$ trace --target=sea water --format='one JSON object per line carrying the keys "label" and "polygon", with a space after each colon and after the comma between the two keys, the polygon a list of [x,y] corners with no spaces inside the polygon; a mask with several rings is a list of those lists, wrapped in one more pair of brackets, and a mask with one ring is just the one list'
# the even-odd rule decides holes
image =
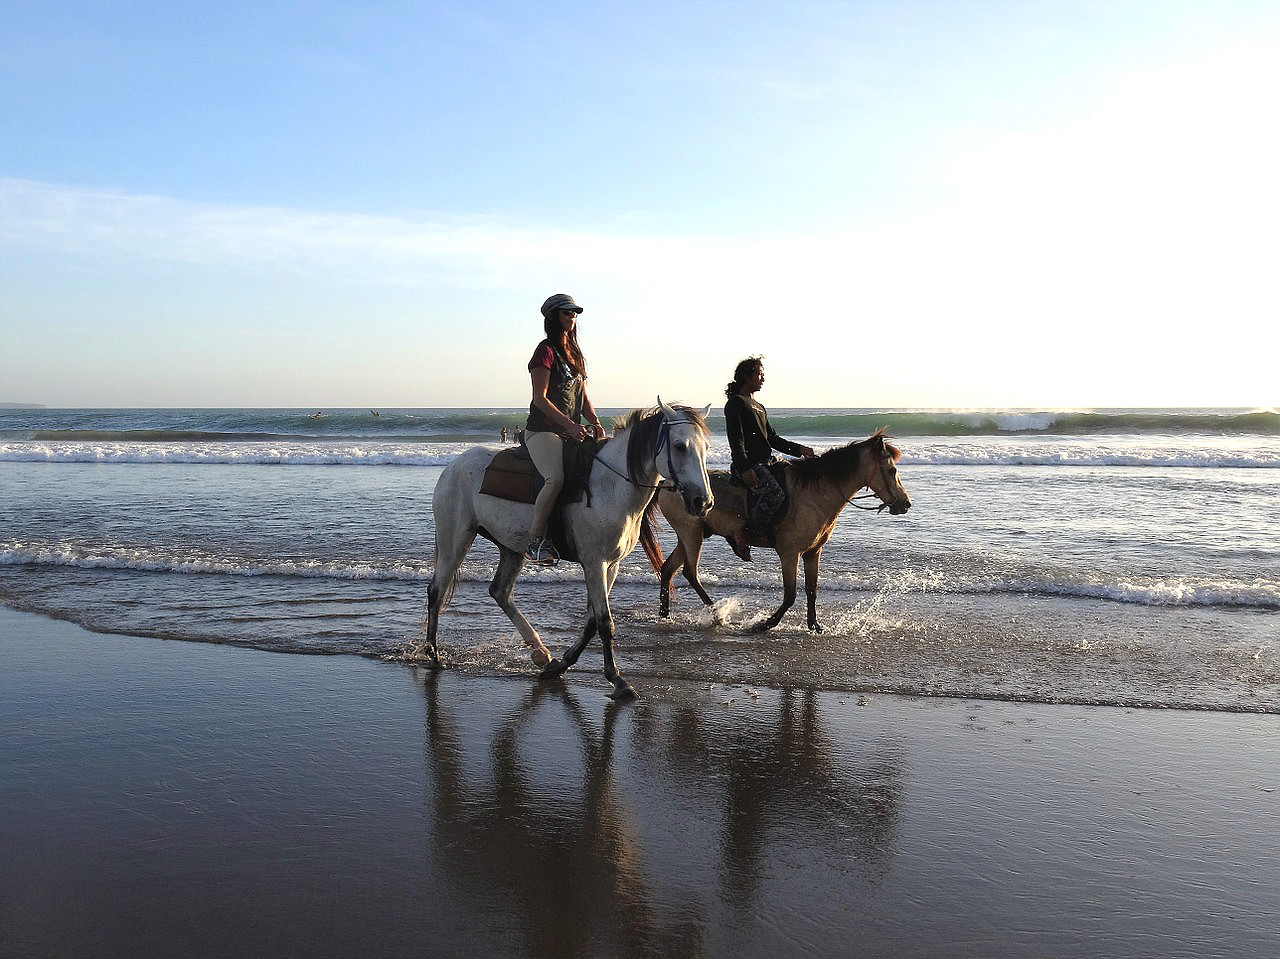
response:
{"label": "sea water", "polygon": [[[777,555],[762,549],[745,565],[717,538],[706,543],[701,574],[717,605],[706,610],[688,587],[679,590],[670,618],[659,619],[657,579],[639,550],[625,561],[613,594],[620,667],[641,689],[672,680],[1048,701],[1280,712],[1280,414],[1273,410],[944,411],[795,409],[770,411],[778,433],[822,450],[888,427],[903,454],[899,472],[914,501],[906,516],[845,509],[823,554],[819,596],[820,636],[806,630],[803,596],[777,629],[761,634],[754,629],[781,601]],[[306,653],[403,656],[415,650],[432,563],[432,490],[443,469],[460,451],[523,425],[519,410],[6,410],[0,410],[0,602],[75,621],[93,630]],[[441,627],[440,647],[455,668],[487,675],[533,674],[533,668],[510,623],[486,594],[497,551],[478,540]],[[581,627],[586,600],[579,567],[568,563],[522,573],[516,598],[554,652],[571,642]],[[710,467],[729,464],[722,418],[713,413]],[[569,679],[600,684],[596,646]],[[668,551],[675,537],[664,525],[658,535]]]}

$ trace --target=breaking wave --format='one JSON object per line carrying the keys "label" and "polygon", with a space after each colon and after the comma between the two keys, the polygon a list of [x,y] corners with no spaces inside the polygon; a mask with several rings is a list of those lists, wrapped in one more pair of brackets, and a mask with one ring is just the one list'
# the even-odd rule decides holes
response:
{"label": "breaking wave", "polygon": [[[1138,577],[1127,574],[1111,580],[1096,574],[1057,575],[1032,568],[1002,574],[930,571],[905,568],[866,573],[827,572],[824,577],[823,590],[878,593],[886,589],[909,593],[991,594],[997,593],[1075,597],[1157,607],[1209,607],[1229,609],[1280,610],[1280,585],[1262,578],[1250,581],[1201,577]],[[10,543],[0,546],[0,566],[57,567],[131,572],[250,577],[299,577],[340,580],[381,580],[426,583],[432,576],[430,559],[398,560],[351,559],[323,561],[304,558],[242,557],[160,548],[143,548],[112,545]],[[779,582],[777,570],[766,564],[755,567],[729,567],[702,574],[707,583],[722,587],[777,589]],[[581,570],[567,563],[552,569],[528,569],[524,575],[543,581],[581,581]],[[642,563],[628,563],[620,570],[620,583],[656,586],[655,574]],[[462,578],[486,582],[495,574],[495,564],[469,559],[462,568]]]}

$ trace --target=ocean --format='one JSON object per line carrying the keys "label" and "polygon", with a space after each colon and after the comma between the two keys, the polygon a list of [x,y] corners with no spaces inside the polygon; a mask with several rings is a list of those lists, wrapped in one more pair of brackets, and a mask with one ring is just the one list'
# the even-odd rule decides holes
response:
{"label": "ocean", "polygon": [[[781,590],[777,556],[764,550],[744,565],[717,538],[703,553],[703,581],[718,603],[707,611],[688,588],[679,589],[670,619],[659,619],[657,579],[639,550],[627,559],[613,593],[620,669],[639,690],[682,679],[720,687],[816,688],[856,696],[869,692],[1149,707],[1280,713],[1280,414],[1275,410],[970,411],[774,409],[770,419],[780,434],[822,450],[887,427],[904,454],[899,469],[914,506],[904,517],[846,509],[823,556],[819,603],[824,634],[806,631],[802,597],[777,629],[762,635],[751,628],[776,608]],[[432,566],[432,487],[456,453],[523,425],[522,410],[0,409],[0,603],[73,621],[91,630],[300,653],[403,657],[414,650]],[[478,541],[441,628],[441,648],[453,668],[485,676],[534,676],[526,651],[486,592],[497,552]],[[586,599],[579,568],[566,564],[523,573],[516,598],[555,654],[576,638]],[[606,689],[595,645],[568,679]],[[729,464],[722,417],[712,413],[711,468]],[[675,537],[664,525],[658,532],[667,550]]]}

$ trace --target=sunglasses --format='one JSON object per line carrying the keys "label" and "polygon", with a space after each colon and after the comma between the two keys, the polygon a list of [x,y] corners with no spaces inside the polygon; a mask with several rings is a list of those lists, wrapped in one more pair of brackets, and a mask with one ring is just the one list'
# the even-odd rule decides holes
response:
{"label": "sunglasses", "polygon": [[578,311],[570,309],[560,309],[560,315],[563,317],[569,317],[577,315]]}

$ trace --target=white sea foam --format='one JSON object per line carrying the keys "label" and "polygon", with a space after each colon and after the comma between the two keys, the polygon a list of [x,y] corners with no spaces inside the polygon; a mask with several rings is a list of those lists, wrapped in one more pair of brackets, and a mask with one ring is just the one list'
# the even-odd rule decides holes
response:
{"label": "white sea foam", "polygon": [[286,466],[445,466],[467,445],[450,443],[432,444],[378,444],[342,445],[318,443],[263,444],[259,443],[210,443],[188,444],[177,443],[71,442],[0,442],[0,461],[25,462],[113,464],[271,465]]}
{"label": "white sea foam", "polygon": [[[0,442],[0,461],[75,464],[139,464],[444,467],[471,443],[364,444],[300,443],[159,443],[34,441]],[[999,466],[1195,468],[1280,468],[1280,445],[1272,442],[1168,445],[1113,445],[1039,438],[1028,441],[981,442],[948,440],[900,441],[904,456],[901,465]],[[708,466],[727,469],[730,457],[727,445],[716,444],[709,452]],[[821,445],[816,439],[806,438],[811,444]]]}
{"label": "white sea foam", "polygon": [[[1035,594],[1100,599],[1123,603],[1165,607],[1214,607],[1280,610],[1280,584],[1262,578],[1249,581],[1205,577],[1137,578],[1122,575],[1113,580],[1068,575],[1056,576],[1029,571],[1006,575],[981,575],[909,570],[857,574],[830,571],[824,578],[823,589],[870,593],[874,595],[922,593],[980,594],[998,593]],[[432,573],[431,561],[399,562],[318,561],[206,555],[176,555],[172,550],[103,545],[9,543],[0,544],[0,566],[46,566],[199,575],[302,577],[344,580],[430,581]],[[777,567],[763,563],[752,567],[724,567],[717,573],[703,572],[702,581],[712,588],[780,589]],[[523,575],[535,582],[581,582],[582,572],[576,564],[564,563],[552,568],[527,567]],[[656,587],[655,574],[643,563],[626,563],[617,578],[623,584]],[[487,582],[496,572],[492,563],[470,560],[460,572],[462,580]]]}
{"label": "white sea foam", "polygon": [[417,566],[406,564],[379,565],[362,563],[323,562],[308,560],[269,560],[201,555],[175,556],[166,551],[107,546],[41,545],[7,544],[0,548],[0,566],[56,566],[127,571],[244,576],[287,576],[346,579],[422,580],[431,578],[430,565]]}

